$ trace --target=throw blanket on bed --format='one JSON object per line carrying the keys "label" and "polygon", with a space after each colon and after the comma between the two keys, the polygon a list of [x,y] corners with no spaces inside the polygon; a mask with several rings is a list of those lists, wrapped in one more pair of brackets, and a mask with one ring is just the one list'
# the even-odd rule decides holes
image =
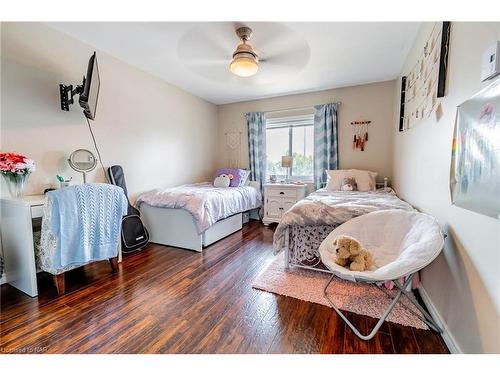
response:
{"label": "throw blanket on bed", "polygon": [[209,183],[199,183],[170,188],[153,190],[140,195],[137,200],[137,205],[146,204],[156,207],[173,208],[179,208],[187,210],[193,217],[199,234],[203,233],[207,229],[219,220],[241,212],[247,211],[261,206],[261,195],[257,188],[250,186],[222,188],[217,188]]}
{"label": "throw blanket on bed", "polygon": [[286,230],[292,226],[306,226],[339,225],[353,218],[373,211],[389,209],[394,209],[413,210],[412,206],[398,198],[392,190],[388,192],[381,190],[367,192],[351,191],[328,191],[324,189],[320,189],[297,203],[283,215],[275,231],[273,243],[275,255],[285,247],[285,236]]}
{"label": "throw blanket on bed", "polygon": [[107,184],[84,184],[67,187],[47,193],[47,208],[43,217],[41,246],[54,249],[48,252],[51,256],[51,269],[62,269],[70,265],[81,265],[94,261],[108,259],[117,256],[118,244],[122,217],[127,214],[127,201],[122,188]]}

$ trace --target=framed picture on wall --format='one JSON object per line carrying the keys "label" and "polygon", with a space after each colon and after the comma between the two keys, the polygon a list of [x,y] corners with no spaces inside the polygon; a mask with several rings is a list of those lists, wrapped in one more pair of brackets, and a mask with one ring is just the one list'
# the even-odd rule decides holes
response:
{"label": "framed picture on wall", "polygon": [[496,218],[500,218],[500,94],[500,79],[493,83],[471,98],[458,106],[452,149],[451,173],[450,180],[451,196],[453,204],[464,208],[473,211]]}
{"label": "framed picture on wall", "polygon": [[399,132],[409,129],[424,119],[430,117],[432,113],[437,113],[440,105],[439,98],[445,96],[446,92],[448,68],[448,62],[450,46],[451,22],[446,21],[435,23],[427,38],[419,56],[413,63],[412,67],[401,79],[400,111],[399,128]]}

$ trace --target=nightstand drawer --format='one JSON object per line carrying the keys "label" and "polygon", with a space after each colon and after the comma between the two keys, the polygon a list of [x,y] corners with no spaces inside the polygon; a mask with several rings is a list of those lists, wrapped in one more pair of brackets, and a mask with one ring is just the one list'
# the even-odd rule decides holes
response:
{"label": "nightstand drawer", "polygon": [[296,198],[297,196],[297,191],[296,189],[278,188],[270,188],[272,189],[268,189],[268,196],[273,197],[279,197]]}

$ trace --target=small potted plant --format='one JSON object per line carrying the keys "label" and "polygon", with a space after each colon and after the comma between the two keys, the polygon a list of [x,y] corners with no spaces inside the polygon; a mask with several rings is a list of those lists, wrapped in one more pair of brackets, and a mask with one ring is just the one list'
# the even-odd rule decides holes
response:
{"label": "small potted plant", "polygon": [[23,155],[14,153],[0,152],[0,172],[6,181],[11,196],[16,197],[22,197],[30,174],[35,171],[35,164],[34,160],[30,159]]}

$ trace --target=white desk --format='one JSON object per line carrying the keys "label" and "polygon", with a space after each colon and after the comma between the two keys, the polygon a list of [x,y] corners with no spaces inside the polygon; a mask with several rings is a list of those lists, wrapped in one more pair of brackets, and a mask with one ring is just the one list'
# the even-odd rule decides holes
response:
{"label": "white desk", "polygon": [[[20,198],[1,198],[0,202],[1,222],[0,228],[2,248],[4,256],[6,281],[11,285],[22,291],[32,297],[38,296],[34,245],[33,234],[33,224],[32,220],[43,216],[43,207],[45,200],[44,195],[34,195]],[[122,261],[121,241],[119,241],[118,262]]]}
{"label": "white desk", "polygon": [[22,198],[1,198],[1,236],[5,265],[6,281],[13,286],[34,298],[38,294],[36,276],[36,272],[32,218],[41,218],[43,214],[44,195],[37,195],[35,196],[26,196]]}

